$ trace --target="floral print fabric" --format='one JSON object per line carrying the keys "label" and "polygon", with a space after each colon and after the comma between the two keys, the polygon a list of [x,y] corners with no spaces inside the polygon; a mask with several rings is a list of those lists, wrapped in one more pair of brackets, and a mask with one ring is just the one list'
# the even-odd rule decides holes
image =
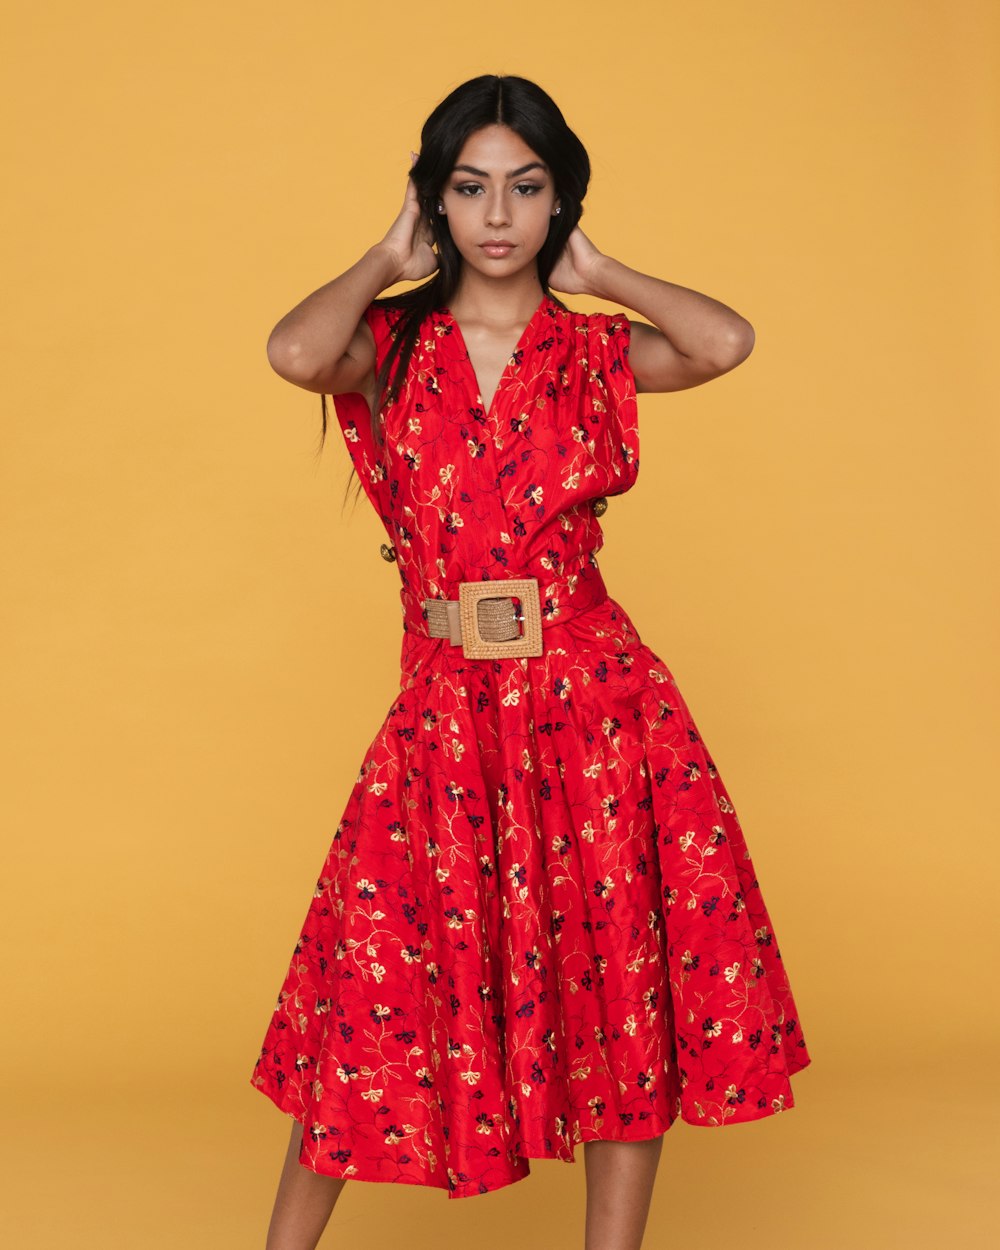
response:
{"label": "floral print fabric", "polygon": [[[397,551],[403,623],[400,690],[369,748],[324,862],[251,1077],[253,1085],[304,1126],[300,1163],[335,1177],[441,1187],[454,1199],[492,1191],[529,1175],[528,1158],[573,1159],[587,1140],[649,1140],[678,1119],[719,1127],[772,1115],[794,1106],[790,1077],[810,1062],[777,940],[733,804],[670,670],[644,643],[622,606],[609,596],[595,558],[603,539],[593,500],[630,489],[639,473],[639,438],[627,316],[573,313],[546,294],[520,338],[487,412],[457,323],[445,307],[427,317],[400,396],[386,413],[384,445],[373,440],[367,403],[359,394],[335,396],[338,421],[360,481]],[[427,637],[423,599],[457,598],[459,582],[536,576],[541,587],[544,655],[472,661],[446,639]],[[381,364],[398,320],[392,305],[374,303],[366,312]]]}

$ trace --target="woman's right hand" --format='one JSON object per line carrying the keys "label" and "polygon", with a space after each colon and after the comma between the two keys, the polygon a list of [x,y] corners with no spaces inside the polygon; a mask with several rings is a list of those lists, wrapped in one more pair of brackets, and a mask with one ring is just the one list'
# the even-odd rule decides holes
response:
{"label": "woman's right hand", "polygon": [[[432,247],[433,235],[429,224],[422,214],[416,188],[412,178],[408,174],[405,197],[401,211],[380,242],[380,246],[391,252],[398,262],[396,281],[407,280],[419,280],[433,274],[438,267],[438,258]],[[417,158],[412,153],[412,164]]]}

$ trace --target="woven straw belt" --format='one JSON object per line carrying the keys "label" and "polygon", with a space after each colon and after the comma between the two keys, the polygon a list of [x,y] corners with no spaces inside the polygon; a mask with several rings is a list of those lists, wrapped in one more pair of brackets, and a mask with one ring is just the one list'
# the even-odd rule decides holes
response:
{"label": "woven straw belt", "polygon": [[454,645],[461,645],[465,657],[488,659],[521,656],[541,655],[543,651],[540,601],[537,578],[526,578],[460,583],[458,600],[424,599],[428,636],[446,638]]}

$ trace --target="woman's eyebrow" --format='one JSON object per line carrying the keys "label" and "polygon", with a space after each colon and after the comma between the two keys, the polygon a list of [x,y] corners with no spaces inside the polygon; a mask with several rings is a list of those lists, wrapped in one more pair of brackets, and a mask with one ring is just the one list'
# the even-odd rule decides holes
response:
{"label": "woman's eyebrow", "polygon": [[[533,162],[509,172],[506,176],[509,178],[517,177],[533,169],[539,169],[545,172],[545,166],[539,162]],[[453,173],[461,171],[467,172],[480,177],[490,177],[487,172],[468,165],[458,165],[454,168]]]}

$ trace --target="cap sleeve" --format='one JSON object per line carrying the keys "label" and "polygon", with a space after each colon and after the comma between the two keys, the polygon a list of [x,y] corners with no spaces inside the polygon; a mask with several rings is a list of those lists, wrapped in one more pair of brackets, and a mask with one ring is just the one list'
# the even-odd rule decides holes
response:
{"label": "cap sleeve", "polygon": [[[390,534],[391,530],[385,496],[385,485],[387,474],[383,448],[376,443],[372,429],[371,414],[367,400],[359,392],[346,392],[333,396],[334,408],[347,450],[362,487]],[[377,371],[391,342],[391,326],[384,307],[370,304],[363,314],[371,329],[375,342]]]}
{"label": "cap sleeve", "polygon": [[391,345],[399,315],[399,310],[386,305],[370,303],[363,315],[372,332],[375,343],[376,358],[375,363],[376,372],[381,365]]}
{"label": "cap sleeve", "polygon": [[592,315],[589,332],[593,365],[597,367],[595,380],[603,391],[607,445],[610,453],[612,471],[622,479],[616,493],[620,493],[634,484],[638,471],[640,450],[636,385],[629,359],[631,339],[631,323],[624,311],[610,314],[601,313]]}

